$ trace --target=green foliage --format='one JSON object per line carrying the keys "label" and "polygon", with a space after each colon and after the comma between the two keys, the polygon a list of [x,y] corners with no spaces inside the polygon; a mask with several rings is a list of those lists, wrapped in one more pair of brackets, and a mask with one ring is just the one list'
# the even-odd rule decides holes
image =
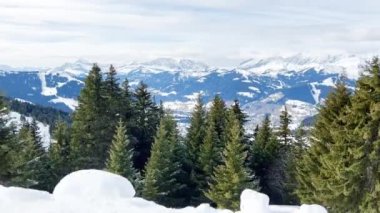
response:
{"label": "green foliage", "polygon": [[275,164],[275,160],[279,155],[280,144],[276,138],[271,127],[269,115],[267,115],[263,121],[258,131],[256,139],[253,144],[251,148],[251,162],[250,164],[252,169],[259,178],[260,182],[261,192],[268,194],[272,199],[274,196],[275,187],[272,183],[272,177],[270,176]]}
{"label": "green foliage", "polygon": [[11,127],[7,126],[7,121],[6,117],[5,117],[8,112],[8,108],[5,103],[2,96],[0,94],[0,184],[7,184],[9,181],[11,177],[12,169],[12,165],[14,153],[15,143],[13,131],[13,127]]}
{"label": "green foliage", "polygon": [[252,179],[250,172],[244,165],[247,157],[247,153],[241,133],[242,127],[238,118],[237,119],[233,113],[230,113],[229,120],[229,128],[227,128],[227,143],[223,153],[223,164],[218,166],[215,171],[209,189],[206,193],[207,197],[217,204],[218,208],[226,208],[235,210],[239,209],[240,193],[246,188],[252,188],[257,189],[257,186]]}
{"label": "green foliage", "polygon": [[346,136],[352,133],[345,128],[344,118],[346,115],[346,110],[350,105],[350,93],[343,82],[339,81],[336,86],[336,88],[327,98],[324,105],[320,109],[314,126],[311,131],[310,146],[303,155],[301,160],[296,166],[297,172],[298,188],[296,192],[302,202],[308,202],[319,203],[327,207],[333,211],[354,211],[357,206],[354,199],[347,203],[348,194],[345,188],[350,184],[346,178],[349,178],[350,172],[346,173],[348,164],[352,163],[349,155],[349,143]]}
{"label": "green foliage", "polygon": [[136,138],[136,142],[134,145],[134,149],[136,153],[134,159],[134,165],[139,171],[143,171],[150,154],[151,147],[154,140],[154,136],[159,122],[160,111],[156,105],[153,101],[151,95],[148,91],[147,85],[142,82],[140,82],[135,91],[134,96],[134,104],[133,104],[135,120],[135,125],[132,129],[132,135]]}
{"label": "green foliage", "polygon": [[134,170],[132,159],[133,155],[133,150],[130,143],[129,137],[127,133],[126,127],[122,121],[120,120],[116,128],[116,129],[109,153],[109,156],[107,161],[106,168],[109,171],[122,176],[125,177],[132,182],[135,187],[137,187],[138,179],[138,174],[135,168]]}
{"label": "green foliage", "polygon": [[53,137],[54,137],[54,142],[50,145],[48,154],[50,167],[50,172],[51,186],[55,186],[61,179],[71,171],[70,152],[70,129],[64,121],[60,120],[55,125]]}
{"label": "green foliage", "polygon": [[[186,162],[189,169],[192,187],[190,188],[194,191],[190,192],[192,201],[195,205],[199,204],[205,201],[203,194],[201,190],[202,186],[202,179],[203,181],[203,186],[205,186],[206,182],[203,177],[204,175],[202,169],[203,167],[200,161],[201,147],[204,142],[206,131],[206,112],[200,95],[199,95],[195,106],[190,119],[190,125],[187,132],[185,143],[186,149],[186,158],[189,160]],[[203,162],[203,165],[207,164]]]}
{"label": "green foliage", "polygon": [[32,118],[41,122],[47,124],[52,127],[60,120],[64,121],[67,123],[71,123],[71,115],[67,112],[62,111],[51,107],[40,106],[40,105],[23,102],[16,100],[12,100],[6,97],[5,101],[9,106],[9,110],[12,111],[17,112],[24,116],[32,117]]}
{"label": "green foliage", "polygon": [[177,156],[180,145],[178,138],[178,133],[176,129],[176,124],[172,116],[167,115],[161,119],[158,131],[152,148],[151,157],[150,157],[146,167],[144,187],[142,193],[143,197],[149,200],[155,201],[161,204],[174,207],[184,202],[183,197],[178,197],[179,191],[183,186],[178,178],[178,176],[182,167],[181,162],[177,160],[181,156]]}
{"label": "green foliage", "polygon": [[95,63],[92,69],[87,77],[85,81],[85,86],[81,91],[78,101],[79,105],[73,117],[71,149],[76,169],[91,168],[96,168],[100,169],[104,167],[104,163],[107,156],[107,151],[111,141],[112,136],[109,132],[109,123],[105,122],[109,119],[103,119],[107,113],[105,113],[105,99],[102,95],[102,88],[103,84],[100,69]]}

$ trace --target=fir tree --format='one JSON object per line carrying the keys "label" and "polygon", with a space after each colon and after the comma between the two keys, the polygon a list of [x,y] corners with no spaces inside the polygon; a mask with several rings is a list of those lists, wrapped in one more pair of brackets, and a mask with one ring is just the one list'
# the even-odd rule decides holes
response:
{"label": "fir tree", "polygon": [[200,94],[197,99],[197,102],[191,116],[190,121],[190,125],[188,129],[186,138],[185,142],[186,148],[186,155],[188,159],[187,163],[190,170],[191,181],[193,182],[193,186],[191,187],[193,190],[191,194],[193,201],[196,205],[203,201],[202,196],[201,188],[201,184],[203,177],[202,166],[199,160],[200,159],[201,147],[203,143],[205,138],[206,118],[206,112]]}
{"label": "fir tree", "polygon": [[352,136],[349,145],[352,161],[346,170],[351,177],[346,182],[345,192],[352,198],[362,197],[360,208],[360,212],[380,212],[380,206],[379,202],[380,196],[380,169],[379,165],[380,157],[380,96],[380,59],[376,56],[364,66],[363,74],[357,82],[357,87],[354,95],[352,99],[352,105],[347,119],[348,127],[351,134],[343,134],[347,136]]}
{"label": "fir tree", "polygon": [[71,150],[71,159],[74,161],[75,169],[94,168],[103,168],[111,138],[108,138],[108,123],[103,121],[106,115],[104,106],[105,100],[102,94],[102,87],[103,83],[100,69],[95,63],[86,79],[84,88],[81,91],[78,101],[79,105],[73,116]]}
{"label": "fir tree", "polygon": [[203,144],[200,146],[199,161],[201,169],[201,174],[198,179],[198,186],[199,186],[201,190],[206,191],[208,187],[208,182],[210,182],[212,176],[217,165],[219,165],[221,160],[221,157],[218,146],[219,142],[219,138],[217,133],[215,129],[215,124],[213,120],[210,120],[207,125],[206,133]]}
{"label": "fir tree", "polygon": [[52,180],[52,187],[54,187],[59,181],[61,179],[71,171],[71,163],[69,158],[70,156],[70,130],[66,123],[60,120],[56,123],[53,134],[55,142],[50,145],[49,152],[49,160],[51,173],[50,177]]}
{"label": "fir tree", "polygon": [[231,108],[232,112],[233,112],[239,121],[241,126],[245,126],[244,125],[247,121],[248,116],[241,110],[239,101],[236,99],[235,99],[233,104]]}
{"label": "fir tree", "polygon": [[281,141],[283,145],[287,146],[290,140],[291,130],[289,129],[289,125],[290,125],[292,121],[291,118],[291,114],[290,116],[287,110],[287,107],[285,106],[283,111],[281,111],[280,118],[280,126],[278,134],[279,134],[280,140]]}
{"label": "fir tree", "polygon": [[7,184],[11,178],[13,157],[14,155],[14,137],[12,133],[12,127],[7,126],[6,114],[8,113],[8,109],[3,100],[3,98],[0,94],[0,184]]}
{"label": "fir tree", "polygon": [[134,96],[135,123],[136,123],[135,128],[132,129],[132,134],[136,139],[136,143],[134,147],[136,154],[134,158],[134,163],[136,170],[143,171],[150,153],[151,148],[154,138],[155,133],[159,122],[159,111],[156,105],[153,101],[151,95],[148,91],[147,85],[142,82],[137,86],[135,91]]}
{"label": "fir tree", "polygon": [[142,194],[144,198],[154,201],[167,206],[175,207],[180,203],[184,203],[183,198],[177,196],[179,190],[183,187],[180,180],[178,180],[178,175],[181,171],[181,162],[177,159],[181,156],[175,156],[179,147],[178,134],[173,116],[167,115],[161,119],[161,120],[154,143],[152,147],[151,157],[150,157],[146,167],[145,178]]}
{"label": "fir tree", "polygon": [[12,180],[13,183],[19,186],[36,189],[43,190],[50,190],[51,188],[50,184],[51,180],[49,176],[48,160],[47,155],[43,147],[41,147],[39,141],[37,141],[39,137],[38,134],[38,129],[34,129],[34,125],[28,124],[23,126],[23,127],[20,131],[18,139],[20,144],[19,146],[20,148],[17,152],[17,157],[14,168],[16,169],[14,178]]}
{"label": "fir tree", "polygon": [[275,159],[278,158],[280,145],[274,134],[272,129],[270,120],[269,115],[266,115],[258,131],[256,139],[253,144],[251,148],[251,162],[250,164],[252,169],[259,178],[261,190],[271,198],[275,199],[274,187],[272,183],[273,179],[270,175],[273,170],[274,166]]}
{"label": "fir tree", "polygon": [[245,162],[247,155],[246,149],[244,146],[243,139],[241,134],[242,128],[240,121],[233,113],[230,113],[229,122],[229,128],[227,128],[227,143],[224,151],[223,152],[223,164],[218,166],[216,169],[210,184],[210,189],[207,191],[206,196],[216,203],[219,208],[224,208],[236,210],[239,208],[239,200],[241,192],[246,188],[252,188],[257,189],[257,185],[252,181],[252,177],[249,170],[245,166]]}
{"label": "fir tree", "polygon": [[133,154],[133,150],[130,143],[129,137],[127,133],[126,127],[122,121],[120,120],[116,128],[115,134],[111,146],[109,153],[109,157],[107,161],[106,168],[109,171],[127,178],[129,180],[133,183],[135,187],[138,182],[137,178],[138,176],[136,169],[134,169],[132,160]]}
{"label": "fir tree", "polygon": [[335,90],[329,94],[323,106],[319,109],[319,113],[313,128],[311,131],[310,146],[304,153],[301,160],[296,164],[298,187],[296,192],[302,203],[309,202],[320,203],[328,208],[332,211],[354,211],[357,205],[353,205],[356,201],[352,200],[348,203],[345,189],[346,175],[350,175],[345,172],[346,168],[344,168],[349,158],[346,156],[349,152],[346,141],[337,138],[338,135],[344,135],[345,123],[343,118],[346,112],[346,108],[350,105],[350,93],[343,82],[338,81]]}

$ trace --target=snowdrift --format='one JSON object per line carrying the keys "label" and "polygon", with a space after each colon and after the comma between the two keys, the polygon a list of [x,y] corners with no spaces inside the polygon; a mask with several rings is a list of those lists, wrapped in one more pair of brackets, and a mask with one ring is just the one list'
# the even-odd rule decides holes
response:
{"label": "snowdrift", "polygon": [[[233,213],[229,210],[221,210],[212,208],[207,204],[203,204],[197,207],[188,207],[181,209],[171,209],[143,199],[135,197],[135,191],[131,183],[126,179],[117,175],[103,171],[95,170],[81,170],[70,174],[63,178],[55,188],[52,194],[42,191],[13,187],[4,187],[0,185],[0,208],[2,213],[89,213],[106,213],[110,212],[115,213],[211,213]],[[269,205],[269,196],[246,188],[241,195],[241,208],[240,213],[327,213],[326,209],[322,206],[316,205],[289,206],[275,206]]]}

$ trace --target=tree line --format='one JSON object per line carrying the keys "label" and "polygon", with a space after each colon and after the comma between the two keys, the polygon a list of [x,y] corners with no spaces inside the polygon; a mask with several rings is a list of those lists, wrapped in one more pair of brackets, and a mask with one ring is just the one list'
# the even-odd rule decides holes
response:
{"label": "tree line", "polygon": [[[269,195],[272,203],[279,204],[318,203],[323,205],[333,212],[375,212],[380,210],[376,201],[379,187],[378,156],[379,148],[380,104],[380,80],[379,61],[376,57],[364,67],[364,73],[358,81],[357,86],[353,95],[345,85],[343,80],[338,81],[335,88],[330,94],[320,108],[314,124],[310,131],[300,126],[295,132],[289,129],[292,119],[285,107],[281,113],[279,126],[274,128],[269,115],[248,134],[244,126],[248,116],[241,110],[238,100],[228,107],[220,96],[216,95],[208,109],[199,96],[190,118],[190,123],[185,136],[180,136],[174,116],[155,102],[146,85],[141,82],[134,90],[130,87],[127,79],[120,85],[116,75],[116,70],[111,66],[104,79],[98,66],[94,65],[85,81],[85,85],[78,98],[79,106],[73,115],[71,126],[61,120],[56,123],[54,131],[54,141],[48,149],[43,149],[35,123],[26,123],[18,132],[6,125],[5,116],[0,116],[0,180],[2,184],[9,184],[51,191],[59,180],[68,173],[80,169],[94,168],[107,170],[121,175],[129,179],[135,187],[139,196],[169,207],[180,207],[208,202],[220,208],[239,209],[239,194],[246,188],[254,189]],[[2,115],[7,114],[7,106],[0,106]]]}

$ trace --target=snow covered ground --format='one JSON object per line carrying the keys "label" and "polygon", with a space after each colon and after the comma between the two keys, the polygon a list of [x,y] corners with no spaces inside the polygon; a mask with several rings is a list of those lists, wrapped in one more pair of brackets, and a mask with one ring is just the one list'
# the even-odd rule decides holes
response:
{"label": "snow covered ground", "polygon": [[[47,192],[15,187],[4,187],[0,185],[0,208],[2,213],[86,213],[90,212],[95,213],[162,213],[233,213],[229,210],[219,210],[211,208],[208,204],[203,204],[197,207],[188,207],[181,209],[172,209],[161,206],[153,202],[142,199],[143,198],[134,197],[135,191],[128,180],[120,176],[103,171],[95,170],[82,170],[70,174],[61,180],[54,190],[52,194]],[[255,191],[246,189],[241,196],[241,206],[240,213],[327,213],[324,207],[317,205],[287,206],[273,206],[269,205],[269,199],[267,195],[259,193]]]}

